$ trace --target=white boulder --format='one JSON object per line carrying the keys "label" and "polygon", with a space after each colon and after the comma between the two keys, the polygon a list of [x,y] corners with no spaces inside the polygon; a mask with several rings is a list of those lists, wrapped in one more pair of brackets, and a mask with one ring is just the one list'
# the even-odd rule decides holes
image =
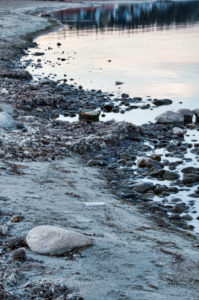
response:
{"label": "white boulder", "polygon": [[27,244],[32,251],[40,254],[47,255],[61,255],[73,249],[92,245],[92,240],[88,237],[78,232],[54,226],[46,225],[41,225],[43,226],[38,226],[29,231],[26,237]]}

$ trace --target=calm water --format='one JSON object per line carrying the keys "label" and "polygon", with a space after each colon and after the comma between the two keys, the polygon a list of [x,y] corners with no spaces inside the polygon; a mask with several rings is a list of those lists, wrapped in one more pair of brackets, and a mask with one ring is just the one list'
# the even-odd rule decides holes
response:
{"label": "calm water", "polygon": [[[67,78],[69,83],[75,83],[89,89],[93,88],[112,92],[116,95],[121,92],[125,92],[133,96],[142,96],[145,100],[149,96],[156,98],[169,98],[174,100],[174,105],[168,108],[175,109],[181,107],[194,108],[198,107],[199,83],[199,1],[159,1],[155,2],[143,2],[115,4],[110,3],[97,7],[90,7],[60,11],[53,13],[54,17],[64,23],[64,27],[58,31],[48,34],[37,39],[38,48],[31,50],[27,59],[31,59],[34,64],[30,64],[28,68],[36,78],[43,76],[59,79]],[[157,114],[157,109],[150,111],[131,111],[124,115],[117,115],[118,120],[126,120],[138,123],[153,119]],[[36,51],[45,52],[45,56],[39,56],[40,62],[37,57],[31,55]],[[117,87],[114,81],[120,81],[125,83]],[[165,111],[168,107],[161,107],[158,112]],[[61,46],[57,47],[57,42],[61,42]]]}

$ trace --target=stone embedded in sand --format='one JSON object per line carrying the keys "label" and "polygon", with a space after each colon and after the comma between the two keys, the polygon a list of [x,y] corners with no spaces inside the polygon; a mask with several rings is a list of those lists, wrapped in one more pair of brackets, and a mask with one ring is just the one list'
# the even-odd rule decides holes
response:
{"label": "stone embedded in sand", "polygon": [[92,240],[86,236],[78,232],[54,226],[46,225],[41,225],[43,226],[38,226],[29,231],[26,237],[26,241],[28,245],[32,251],[40,254],[53,255],[61,255],[73,249],[78,248],[84,247],[92,245]]}
{"label": "stone embedded in sand", "polygon": [[16,122],[9,116],[7,112],[0,112],[0,128],[7,129],[14,129],[16,126]]}
{"label": "stone embedded in sand", "polygon": [[153,102],[153,104],[157,106],[168,105],[172,104],[172,100],[168,99],[154,99]]}
{"label": "stone embedded in sand", "polygon": [[178,113],[179,112],[166,111],[166,112],[161,114],[154,119],[159,123],[164,124],[183,123],[184,122],[184,118],[182,114]]}

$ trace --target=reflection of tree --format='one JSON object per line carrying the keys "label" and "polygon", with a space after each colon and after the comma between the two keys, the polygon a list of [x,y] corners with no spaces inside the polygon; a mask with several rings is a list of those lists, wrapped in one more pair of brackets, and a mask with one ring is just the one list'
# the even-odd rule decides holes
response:
{"label": "reflection of tree", "polygon": [[53,15],[63,23],[71,25],[77,29],[85,29],[92,28],[101,29],[118,27],[125,28],[141,28],[157,26],[162,27],[173,25],[179,26],[185,24],[194,23],[199,21],[199,1],[196,0],[192,1],[173,2],[169,1],[159,1],[152,3],[118,4],[114,6],[108,6],[73,9],[58,12]]}

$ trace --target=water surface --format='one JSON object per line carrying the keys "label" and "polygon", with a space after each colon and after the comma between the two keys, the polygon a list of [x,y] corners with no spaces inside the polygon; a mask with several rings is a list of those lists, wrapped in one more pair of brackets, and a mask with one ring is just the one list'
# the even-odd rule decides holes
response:
{"label": "water surface", "polygon": [[[157,1],[155,2],[117,3],[110,3],[95,7],[78,8],[55,12],[53,16],[65,24],[60,30],[40,37],[36,40],[38,48],[30,51],[29,57],[33,63],[28,68],[36,78],[46,76],[57,79],[67,78],[69,83],[75,83],[89,89],[100,89],[117,94],[123,92],[127,93],[131,96],[140,96],[147,100],[147,95],[156,98],[169,98],[174,100],[174,104],[168,108],[175,109],[184,107],[198,108],[199,82],[199,1]],[[136,110],[123,115],[113,115],[119,120],[126,120],[138,123],[153,119],[157,114],[157,110],[140,112]],[[31,56],[36,51],[46,52],[43,57]],[[115,81],[122,81],[122,85],[116,86]],[[159,112],[165,111],[165,107],[159,109]],[[57,46],[57,42],[61,43],[61,46]]]}

